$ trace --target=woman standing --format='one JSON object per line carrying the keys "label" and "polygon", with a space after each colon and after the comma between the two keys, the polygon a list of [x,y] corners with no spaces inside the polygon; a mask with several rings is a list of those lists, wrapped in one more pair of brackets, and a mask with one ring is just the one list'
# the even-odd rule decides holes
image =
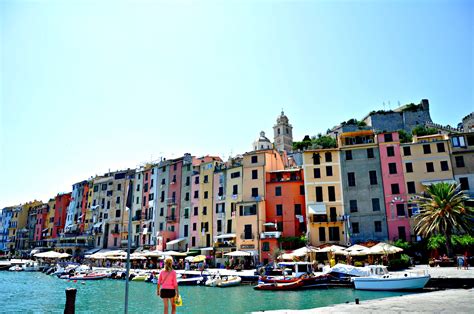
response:
{"label": "woman standing", "polygon": [[172,265],[173,261],[171,257],[167,257],[165,260],[165,268],[160,272],[158,281],[157,286],[157,295],[161,297],[163,301],[164,307],[164,313],[168,314],[169,302],[171,302],[172,314],[176,313],[175,297],[178,297],[179,295],[176,272],[172,269]]}

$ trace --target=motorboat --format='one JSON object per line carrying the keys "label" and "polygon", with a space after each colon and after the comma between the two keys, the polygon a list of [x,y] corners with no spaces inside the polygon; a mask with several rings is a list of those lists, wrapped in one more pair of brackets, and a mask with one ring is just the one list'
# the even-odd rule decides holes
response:
{"label": "motorboat", "polygon": [[318,276],[310,275],[304,275],[299,278],[288,277],[284,279],[275,278],[267,277],[261,277],[259,283],[291,283],[300,280],[303,282],[302,288],[323,288],[331,286],[336,286],[340,287],[345,286],[350,287],[354,285],[350,280],[346,280],[338,278],[328,274],[323,274]]}
{"label": "motorboat", "polygon": [[206,281],[205,282],[205,286],[213,287],[217,286],[218,280],[220,280],[220,275],[218,274],[214,275],[212,275],[208,276]]}
{"label": "motorboat", "polygon": [[22,267],[23,271],[29,272],[36,271],[40,271],[41,268],[37,262],[29,262],[22,265]]}
{"label": "motorboat", "polygon": [[130,280],[135,281],[144,281],[148,278],[148,274],[138,274],[136,275]]}
{"label": "motorboat", "polygon": [[353,277],[352,280],[356,289],[363,290],[411,290],[422,289],[426,285],[430,278],[430,275],[426,272],[421,273],[406,272],[393,274],[389,273],[385,266],[377,265],[373,265],[371,266],[367,266],[370,270],[370,275],[359,277]]}
{"label": "motorboat", "polygon": [[18,265],[13,265],[15,266],[11,266],[9,269],[9,271],[23,271],[23,268],[22,267]]}
{"label": "motorboat", "polygon": [[288,283],[263,283],[258,285],[253,288],[256,290],[263,290],[276,291],[295,290],[300,289],[304,284],[302,280],[296,280],[296,281]]}
{"label": "motorboat", "polygon": [[100,273],[96,273],[92,272],[93,273],[81,274],[76,274],[68,278],[68,279],[73,280],[98,280],[103,279],[107,277],[107,274]]}
{"label": "motorboat", "polygon": [[178,285],[200,285],[204,283],[205,282],[204,277],[200,276],[196,276],[198,277],[182,277],[177,279]]}
{"label": "motorboat", "polygon": [[236,286],[240,285],[242,280],[241,279],[239,276],[222,276],[217,282],[217,287],[227,287]]}

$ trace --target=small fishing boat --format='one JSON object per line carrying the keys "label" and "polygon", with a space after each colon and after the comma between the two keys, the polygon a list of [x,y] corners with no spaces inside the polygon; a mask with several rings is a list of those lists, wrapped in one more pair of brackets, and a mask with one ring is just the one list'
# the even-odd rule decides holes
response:
{"label": "small fishing boat", "polygon": [[421,274],[408,272],[404,273],[390,274],[385,266],[373,265],[374,266],[369,266],[371,274],[369,276],[357,277],[353,277],[352,280],[356,289],[363,290],[375,290],[379,291],[400,290],[411,290],[422,289],[426,285],[430,278],[430,275],[426,273]]}
{"label": "small fishing boat", "polygon": [[225,276],[218,280],[217,282],[217,286],[220,287],[227,287],[236,286],[240,285],[242,280],[241,279],[239,276]]}
{"label": "small fishing boat", "polygon": [[130,280],[135,281],[144,281],[148,278],[148,274],[138,274],[136,275]]}
{"label": "small fishing boat", "polygon": [[70,277],[68,278],[71,280],[98,280],[103,279],[107,277],[107,274],[97,273],[89,273],[85,274],[77,274]]}
{"label": "small fishing boat", "polygon": [[9,271],[23,271],[23,268],[22,267],[18,265],[13,265],[15,266],[11,266],[9,269]]}
{"label": "small fishing boat", "polygon": [[40,271],[40,267],[38,263],[36,262],[27,262],[29,263],[25,263],[22,267],[23,271],[29,272],[36,271]]}
{"label": "small fishing boat", "polygon": [[197,277],[182,277],[177,279],[178,285],[199,285],[205,282],[204,277],[200,276]]}
{"label": "small fishing boat", "polygon": [[287,283],[263,283],[258,285],[253,288],[256,290],[263,290],[276,291],[295,290],[300,289],[304,284],[302,280],[298,280],[293,282]]}

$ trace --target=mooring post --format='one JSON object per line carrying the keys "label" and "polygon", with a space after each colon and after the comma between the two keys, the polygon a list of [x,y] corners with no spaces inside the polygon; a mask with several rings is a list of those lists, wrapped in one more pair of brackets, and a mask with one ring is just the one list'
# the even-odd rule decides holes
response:
{"label": "mooring post", "polygon": [[66,303],[65,305],[64,314],[75,314],[75,302],[77,290],[74,288],[68,288],[65,290],[66,294]]}
{"label": "mooring post", "polygon": [[355,304],[359,304],[359,298],[356,298],[355,300]]}

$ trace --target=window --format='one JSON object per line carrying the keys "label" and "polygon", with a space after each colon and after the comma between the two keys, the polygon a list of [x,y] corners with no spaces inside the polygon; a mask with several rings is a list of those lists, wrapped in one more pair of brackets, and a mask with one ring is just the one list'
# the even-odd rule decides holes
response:
{"label": "window", "polygon": [[305,192],[304,185],[300,185],[300,195],[305,195]]}
{"label": "window", "polygon": [[192,239],[192,247],[195,247],[196,245],[196,237],[193,236]]}
{"label": "window", "polygon": [[321,178],[321,175],[320,168],[314,168],[313,170],[314,178]]}
{"label": "window", "polygon": [[406,241],[406,234],[405,227],[403,226],[398,226],[398,235],[399,239],[404,240],[402,241]]}
{"label": "window", "polygon": [[140,191],[140,184],[137,184],[136,191]]}
{"label": "window", "polygon": [[257,197],[259,195],[258,192],[258,188],[252,188],[251,193],[252,197]]}
{"label": "window", "polygon": [[403,203],[400,203],[396,204],[396,206],[397,216],[402,217],[406,216],[405,215],[405,207]]}
{"label": "window", "polygon": [[319,227],[319,238],[320,242],[325,242],[326,240],[325,227]]}
{"label": "window", "polygon": [[271,251],[270,250],[270,243],[268,242],[262,242],[262,251],[267,252]]}
{"label": "window", "polygon": [[358,211],[357,204],[357,200],[351,200],[349,201],[350,207],[350,212],[356,212]]}
{"label": "window", "polygon": [[333,176],[333,171],[332,166],[326,166],[326,176]]}
{"label": "window", "polygon": [[392,157],[395,156],[395,151],[393,146],[389,146],[388,148],[387,146],[387,155],[388,157]]}
{"label": "window", "polygon": [[372,207],[373,211],[380,211],[380,203],[379,198],[372,198]]}
{"label": "window", "polygon": [[434,167],[433,162],[427,162],[426,165],[426,171],[429,172],[434,172]]}
{"label": "window", "polygon": [[204,191],[204,199],[208,199],[208,193],[209,195],[208,191]]}
{"label": "window", "polygon": [[120,182],[117,186],[117,190],[120,191],[121,190],[121,186]]}
{"label": "window", "polygon": [[232,194],[235,195],[239,194],[238,193],[238,185],[233,185],[233,190]]}
{"label": "window", "polygon": [[300,215],[302,214],[301,205],[302,204],[294,204],[294,207],[295,215]]}
{"label": "window", "polygon": [[205,215],[207,215],[207,206],[203,206],[202,214]]}
{"label": "window", "polygon": [[251,163],[258,163],[258,156],[251,156]]}
{"label": "window", "polygon": [[397,168],[396,163],[390,163],[388,164],[389,168],[389,174],[397,174]]}
{"label": "window", "polygon": [[101,189],[102,191],[106,191],[107,189],[107,184],[102,184]]}
{"label": "window", "polygon": [[184,237],[188,237],[188,225],[184,225]]}
{"label": "window", "polygon": [[456,167],[460,168],[465,167],[464,159],[463,156],[455,156],[455,161]]}
{"label": "window", "polygon": [[281,204],[277,204],[276,207],[276,215],[278,216],[282,216],[283,214],[283,205]]}
{"label": "window", "polygon": [[394,194],[395,195],[400,193],[399,186],[399,184],[397,183],[393,184],[391,184],[391,188],[392,194]]}
{"label": "window", "polygon": [[312,156],[314,166],[315,165],[319,165],[320,163],[320,158],[321,158],[319,154],[318,153],[314,153]]}
{"label": "window", "polygon": [[222,220],[217,220],[217,232],[222,232]]}
{"label": "window", "polygon": [[374,221],[374,224],[375,232],[382,232],[382,225],[381,221]]}
{"label": "window", "polygon": [[221,185],[218,189],[218,196],[223,196],[223,188]]}
{"label": "window", "polygon": [[423,146],[423,150],[424,154],[430,154],[431,152],[431,148],[430,144],[424,144]]}
{"label": "window", "polygon": [[208,183],[208,175],[204,175],[204,178],[203,183]]}
{"label": "window", "polygon": [[194,191],[194,196],[192,196],[196,199],[199,198],[199,191]]}
{"label": "window", "polygon": [[154,193],[150,193],[149,196],[149,201],[153,200],[154,198]]}
{"label": "window", "polygon": [[338,241],[340,240],[339,227],[329,227],[329,241]]}
{"label": "window", "polygon": [[374,152],[373,148],[368,148],[367,151],[367,158],[374,158]]}
{"label": "window", "polygon": [[440,161],[441,171],[449,171],[448,161]]}
{"label": "window", "polygon": [[334,202],[336,201],[335,192],[335,187],[333,186],[328,186],[328,199],[330,202]]}
{"label": "window", "polygon": [[162,206],[160,209],[160,216],[164,216],[164,209]]}
{"label": "window", "polygon": [[164,223],[162,222],[160,222],[159,225],[159,230],[162,231],[163,231],[164,227]]}
{"label": "window", "polygon": [[[161,185],[165,185],[166,181],[166,179],[164,178],[162,178]],[[196,183],[198,183],[197,181]],[[198,177],[197,178],[198,180]]]}
{"label": "window", "polygon": [[198,216],[198,207],[194,207],[193,211],[194,211],[193,215],[194,213],[194,216]]}
{"label": "window", "polygon": [[384,142],[393,142],[393,137],[391,133],[387,134],[384,134]]}
{"label": "window", "polygon": [[240,177],[240,172],[239,171],[231,173],[231,178],[235,178]]}
{"label": "window", "polygon": [[413,181],[409,181],[411,182],[407,182],[407,189],[409,194],[414,194],[416,193],[415,182]]}
{"label": "window", "polygon": [[403,150],[404,156],[411,156],[411,147],[407,146],[406,146],[402,148],[404,149]]}
{"label": "window", "polygon": [[377,175],[375,170],[371,170],[373,171],[369,171],[369,180],[371,185],[377,185]]}
{"label": "window", "polygon": [[469,184],[468,177],[461,177],[459,178],[460,186],[461,190],[469,190]]}
{"label": "window", "polygon": [[279,186],[275,187],[275,195],[277,196],[281,196],[282,194],[281,188],[282,187]]}
{"label": "window", "polygon": [[445,152],[445,147],[444,143],[437,143],[437,151],[438,153]]}
{"label": "window", "polygon": [[465,140],[463,136],[457,136],[459,137],[454,137],[451,139],[453,147],[466,147],[466,145]]}
{"label": "window", "polygon": [[355,180],[355,173],[353,172],[348,172],[348,186],[354,186],[356,185]]}
{"label": "window", "polygon": [[244,239],[251,239],[253,238],[252,231],[252,226],[251,224],[248,224],[244,225]]}
{"label": "window", "polygon": [[405,164],[406,170],[407,173],[412,173],[413,171],[413,164],[411,162],[408,162]]}
{"label": "window", "polygon": [[184,200],[186,201],[189,201],[190,200],[190,196],[189,192],[187,192],[186,191],[185,196]]}
{"label": "window", "polygon": [[194,182],[195,184],[199,184],[199,176],[196,176]]}
{"label": "window", "polygon": [[110,200],[108,200],[107,203],[106,209],[110,209]]}
{"label": "window", "polygon": [[115,218],[119,218],[121,214],[121,211],[120,210],[116,210],[115,216],[117,217]]}
{"label": "window", "polygon": [[139,204],[140,203],[139,198],[140,197],[136,197],[136,204]]}
{"label": "window", "polygon": [[348,160],[352,160],[353,159],[352,155],[352,151],[350,150],[349,150],[345,152],[345,156],[346,158],[344,159]]}
{"label": "window", "polygon": [[317,187],[315,188],[316,192],[316,202],[323,202],[323,191],[322,187]]}
{"label": "window", "polygon": [[330,222],[337,222],[337,214],[336,207],[330,207]]}
{"label": "window", "polygon": [[358,234],[359,232],[359,223],[357,222],[352,222],[352,233],[354,234]]}
{"label": "window", "polygon": [[325,161],[328,162],[332,162],[332,156],[331,152],[326,152],[325,155]]}
{"label": "window", "polygon": [[245,206],[239,206],[239,215],[241,216],[245,216],[256,215],[256,205],[247,205]]}
{"label": "window", "polygon": [[252,179],[258,179],[258,170],[252,170]]}
{"label": "window", "polygon": [[97,185],[95,185],[93,189],[94,192],[98,192],[99,186]]}

